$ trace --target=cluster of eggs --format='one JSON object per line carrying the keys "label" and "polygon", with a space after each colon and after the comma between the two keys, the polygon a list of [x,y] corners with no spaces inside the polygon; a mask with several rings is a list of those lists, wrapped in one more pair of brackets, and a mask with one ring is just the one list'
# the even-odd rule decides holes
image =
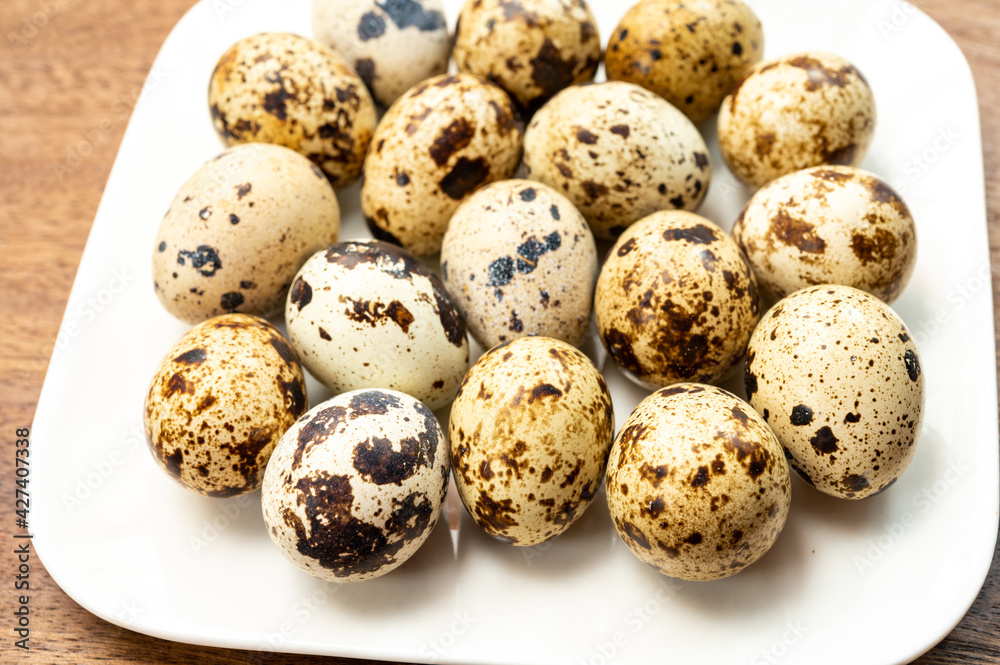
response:
{"label": "cluster of eggs", "polygon": [[[875,100],[861,72],[837,55],[807,52],[764,62],[762,24],[741,0],[642,0],[627,12],[607,43],[608,82],[593,83],[602,52],[596,22],[584,0],[467,0],[452,43],[439,0],[313,0],[314,40],[291,34],[260,33],[237,42],[219,60],[208,87],[212,121],[226,148],[182,185],[159,228],[152,257],[155,292],[170,314],[196,325],[165,356],[150,385],[143,414],[149,446],[158,464],[185,487],[212,497],[261,490],[269,536],[292,564],[331,581],[359,581],[387,573],[413,555],[437,522],[451,476],[473,521],[494,538],[524,547],[562,534],[584,512],[604,482],[614,528],[638,558],[668,575],[699,581],[735,575],[775,543],[790,507],[790,468],[821,491],[848,499],[872,496],[895,482],[913,455],[923,408],[923,377],[912,339],[888,305],[906,286],[917,253],[914,221],[903,200],[877,176],[857,169],[874,132]],[[721,154],[734,175],[757,191],[729,233],[696,211],[709,189],[713,167],[698,125],[717,112]],[[607,354],[623,373],[651,392],[615,434],[611,394],[598,368],[581,350],[593,319]],[[341,241],[337,191],[360,178],[360,209],[375,240]],[[303,367],[337,396],[308,410]],[[747,402],[713,386],[744,365]],[[469,333],[486,351],[470,368]],[[265,319],[283,311],[287,339]],[[451,405],[446,438],[434,411]],[[439,273],[418,257],[439,256]],[[445,72],[452,56],[459,73]]]}

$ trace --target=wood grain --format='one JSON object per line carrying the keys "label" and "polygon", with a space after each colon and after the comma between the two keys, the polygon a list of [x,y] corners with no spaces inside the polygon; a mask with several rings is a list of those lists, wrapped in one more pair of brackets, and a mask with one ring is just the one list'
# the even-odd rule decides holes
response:
{"label": "wood grain", "polygon": [[[167,33],[194,0],[161,0],[149,4],[121,0],[4,0],[0,5],[0,278],[3,289],[0,322],[0,432],[7,454],[0,456],[0,482],[4,496],[11,496],[12,457],[8,443],[15,428],[31,424],[44,375],[79,260],[134,99]],[[13,608],[13,592],[4,592],[1,601],[3,662],[43,663],[62,662],[184,663],[197,662],[214,665],[260,662],[282,665],[357,663],[362,661],[210,649],[174,643],[133,633],[96,618],[69,599],[48,577],[36,559],[31,572],[32,651],[13,650],[9,618]],[[979,90],[984,139],[990,246],[994,266],[1000,251],[1000,10],[994,0],[926,0],[917,3],[954,37],[970,61]],[[1000,663],[1000,557],[995,557],[986,585],[964,620],[941,644],[916,662],[923,664]],[[0,564],[0,580],[11,580],[17,562],[6,552]],[[993,272],[994,294],[998,283],[998,271]]]}

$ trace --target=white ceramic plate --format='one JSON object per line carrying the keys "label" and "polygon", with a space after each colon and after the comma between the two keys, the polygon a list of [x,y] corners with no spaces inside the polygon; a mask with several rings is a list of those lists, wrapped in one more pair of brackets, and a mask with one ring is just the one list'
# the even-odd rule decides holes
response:
{"label": "white ceramic plate", "polygon": [[[873,85],[879,109],[878,133],[863,166],[895,184],[911,206],[919,225],[920,255],[915,276],[896,306],[919,344],[927,379],[927,413],[919,447],[910,469],[890,492],[861,503],[838,502],[796,482],[788,525],[770,554],[733,579],[697,584],[674,582],[639,564],[615,536],[602,495],[574,527],[552,543],[529,549],[510,548],[484,536],[461,510],[451,510],[450,521],[458,526],[456,551],[444,519],[412,561],[386,577],[349,587],[320,583],[285,563],[266,535],[257,496],[212,501],[182,490],[156,468],[141,437],[141,408],[147,383],[165,350],[187,329],[161,309],[152,290],[149,259],[157,225],[179,185],[203,162],[222,149],[210,125],[206,99],[207,80],[219,55],[237,39],[264,30],[310,33],[308,1],[204,0],[180,21],[162,48],[124,138],[77,275],[34,421],[32,456],[32,527],[38,552],[55,581],[82,606],[113,623],[168,639],[207,645],[423,662],[599,665],[610,662],[745,663],[804,662],[901,663],[920,655],[947,634],[972,604],[989,568],[998,525],[998,458],[993,328],[979,123],[972,76],[956,44],[926,16],[899,1],[756,0],[751,3],[765,24],[768,57],[804,48],[836,51],[855,62]],[[701,213],[728,228],[748,196],[721,164],[711,127],[706,129],[717,174]],[[619,426],[644,395],[607,365]],[[365,235],[354,187],[340,194],[347,237]],[[629,3],[592,0],[605,39]],[[328,396],[311,382],[313,403]],[[457,0],[447,3],[454,22]]]}

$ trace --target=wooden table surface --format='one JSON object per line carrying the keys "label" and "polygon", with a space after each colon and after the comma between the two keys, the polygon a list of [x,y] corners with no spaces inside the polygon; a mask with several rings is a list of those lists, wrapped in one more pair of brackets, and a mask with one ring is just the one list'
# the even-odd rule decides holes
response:
{"label": "wooden table surface", "polygon": [[[7,453],[0,457],[0,483],[5,497],[13,498],[13,434],[16,428],[30,426],[48,362],[81,254],[134,101],[166,35],[194,0],[160,0],[151,3],[120,0],[3,0],[0,5],[0,287],[3,291],[0,330],[0,435]],[[62,662],[188,663],[228,664],[249,662],[251,652],[209,649],[159,640],[119,628],[93,616],[64,594],[34,559],[31,575],[31,651],[13,649],[13,592],[8,586],[15,576],[16,560],[4,545],[0,566],[3,588],[0,615],[3,662],[47,663]],[[991,255],[995,266],[1000,246],[1000,8],[994,0],[919,0],[915,3],[939,22],[957,41],[972,65],[982,113]],[[1000,663],[1000,557],[995,557],[985,587],[960,625],[937,647],[917,662],[925,664]],[[275,664],[359,663],[342,659],[267,654],[264,662]],[[232,7],[243,0],[214,0]],[[993,269],[994,294],[1000,273]]]}

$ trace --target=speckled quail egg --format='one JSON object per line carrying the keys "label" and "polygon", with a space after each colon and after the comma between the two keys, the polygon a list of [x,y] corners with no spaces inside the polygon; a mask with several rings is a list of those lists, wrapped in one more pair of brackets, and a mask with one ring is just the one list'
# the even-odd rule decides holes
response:
{"label": "speckled quail egg", "polygon": [[458,493],[475,522],[488,534],[504,542],[520,546],[536,545],[561,533],[583,514],[602,482],[614,427],[611,396],[600,372],[584,354],[568,344],[546,337],[522,337],[498,346],[485,353],[470,369],[452,406],[449,429],[451,459]]}
{"label": "speckled quail egg", "polygon": [[593,80],[601,58],[601,44],[596,20],[585,0],[467,0],[460,12],[453,55],[459,71],[474,74],[495,82],[505,89],[520,107],[530,115],[561,90],[571,85]]}
{"label": "speckled quail egg", "polygon": [[406,251],[383,242],[341,242],[313,255],[300,270],[289,292],[285,313],[289,339],[309,371],[335,393],[367,388],[389,388],[410,394],[436,410],[450,403],[468,367],[469,349],[464,321],[438,277]]}
{"label": "speckled quail egg", "polygon": [[686,383],[659,390],[642,401],[625,423],[610,452],[606,481],[609,510],[619,536],[640,560],[667,575],[691,581],[713,580],[735,575],[760,558],[772,547],[785,523],[791,499],[790,474],[783,452],[773,433],[754,410],[730,393],[712,386]]}
{"label": "speckled quail egg", "polygon": [[460,74],[433,78],[412,88],[388,110],[378,127],[364,169],[364,180],[361,192],[361,207],[372,233],[377,238],[398,244],[421,256],[439,253],[448,221],[461,202],[480,186],[511,177],[519,165],[522,147],[522,134],[514,119],[514,109],[508,96],[498,87],[475,76]]}
{"label": "speckled quail egg", "polygon": [[212,74],[209,87],[209,102],[214,128],[226,145],[254,142],[274,143],[293,149],[309,158],[323,170],[334,187],[344,187],[357,179],[376,124],[374,103],[363,81],[340,54],[313,40],[289,33],[264,33],[242,39],[227,50],[220,58]]}
{"label": "speckled quail egg", "polygon": [[736,176],[751,187],[760,187],[774,179],[801,169],[824,164],[857,166],[861,162],[874,134],[876,119],[875,100],[871,89],[860,71],[846,59],[834,54],[810,52],[789,55],[759,64],[751,70],[723,102],[718,119],[718,141],[723,158]]}
{"label": "speckled quail egg", "polygon": [[752,66],[761,60],[764,49],[764,36],[761,23],[749,6],[740,0],[643,0],[631,8],[621,20],[610,38],[605,58],[608,79],[635,83],[660,95],[686,114],[695,123],[701,122],[717,111],[722,101]]}
{"label": "speckled quail egg", "polygon": [[694,214],[681,211],[660,211],[627,229],[612,249],[600,273],[595,292],[595,315],[602,342],[617,365],[635,382],[652,389],[683,381],[713,382],[725,378],[743,357],[758,314],[758,294],[754,275],[735,242],[711,221]]}
{"label": "speckled quail egg", "polygon": [[184,487],[210,497],[228,497],[257,490],[263,480],[265,467],[277,441],[307,409],[304,375],[293,350],[277,330],[264,320],[247,314],[226,314],[204,322],[185,333],[164,357],[153,377],[144,402],[143,423],[147,444],[158,466]]}
{"label": "speckled quail egg", "polygon": [[889,488],[906,469],[914,454],[922,423],[925,381],[916,348],[904,323],[888,305],[869,294],[848,286],[820,285],[795,292],[778,303],[763,316],[749,343],[744,385],[751,404],[765,418],[783,446],[790,463],[804,480],[823,492],[840,498],[863,499]]}
{"label": "speckled quail egg", "polygon": [[535,335],[556,338],[578,347],[583,343],[589,323],[598,266],[595,242],[586,221],[567,199],[550,188],[534,181],[509,180],[492,184],[473,194],[452,217],[444,239],[441,256],[444,283],[463,313],[470,332],[485,349],[519,336]]}
{"label": "speckled quail egg", "polygon": [[294,151],[270,144],[246,144],[229,149],[203,165],[182,185],[160,225],[154,245],[152,267],[155,293],[168,312],[185,322],[196,323],[223,313],[236,311],[269,316],[281,310],[287,290],[299,268],[311,254],[337,240],[340,227],[340,212],[333,188],[316,166]]}
{"label": "speckled quail egg", "polygon": [[773,181],[757,192],[733,226],[733,237],[747,256],[754,270],[762,294],[773,301],[806,286],[830,283],[853,286],[891,303],[902,291],[914,270],[917,250],[916,226],[909,209],[900,197],[888,184],[872,174],[848,166],[820,166],[793,173]]}
{"label": "speckled quail egg", "polygon": [[333,398],[313,408],[282,436],[268,465],[262,489],[262,512],[270,537],[284,557],[306,573],[330,582],[357,582],[381,576],[400,566],[420,548],[437,522],[448,485],[449,467],[448,448],[435,415],[421,402],[397,391],[372,389],[349,392]]}
{"label": "speckled quail egg", "polygon": [[696,210],[706,194],[711,174],[707,148],[698,130],[685,115],[657,95],[631,83],[606,82],[571,87],[560,93],[536,114],[526,130],[524,159],[527,176],[546,184],[567,196],[587,219],[595,236],[600,239],[615,239],[632,223],[656,211],[666,209]]}
{"label": "speckled quail egg", "polygon": [[441,0],[312,0],[312,25],[317,39],[343,55],[362,78],[376,101],[388,107],[408,89],[421,81],[446,72],[451,48],[451,42]]}

